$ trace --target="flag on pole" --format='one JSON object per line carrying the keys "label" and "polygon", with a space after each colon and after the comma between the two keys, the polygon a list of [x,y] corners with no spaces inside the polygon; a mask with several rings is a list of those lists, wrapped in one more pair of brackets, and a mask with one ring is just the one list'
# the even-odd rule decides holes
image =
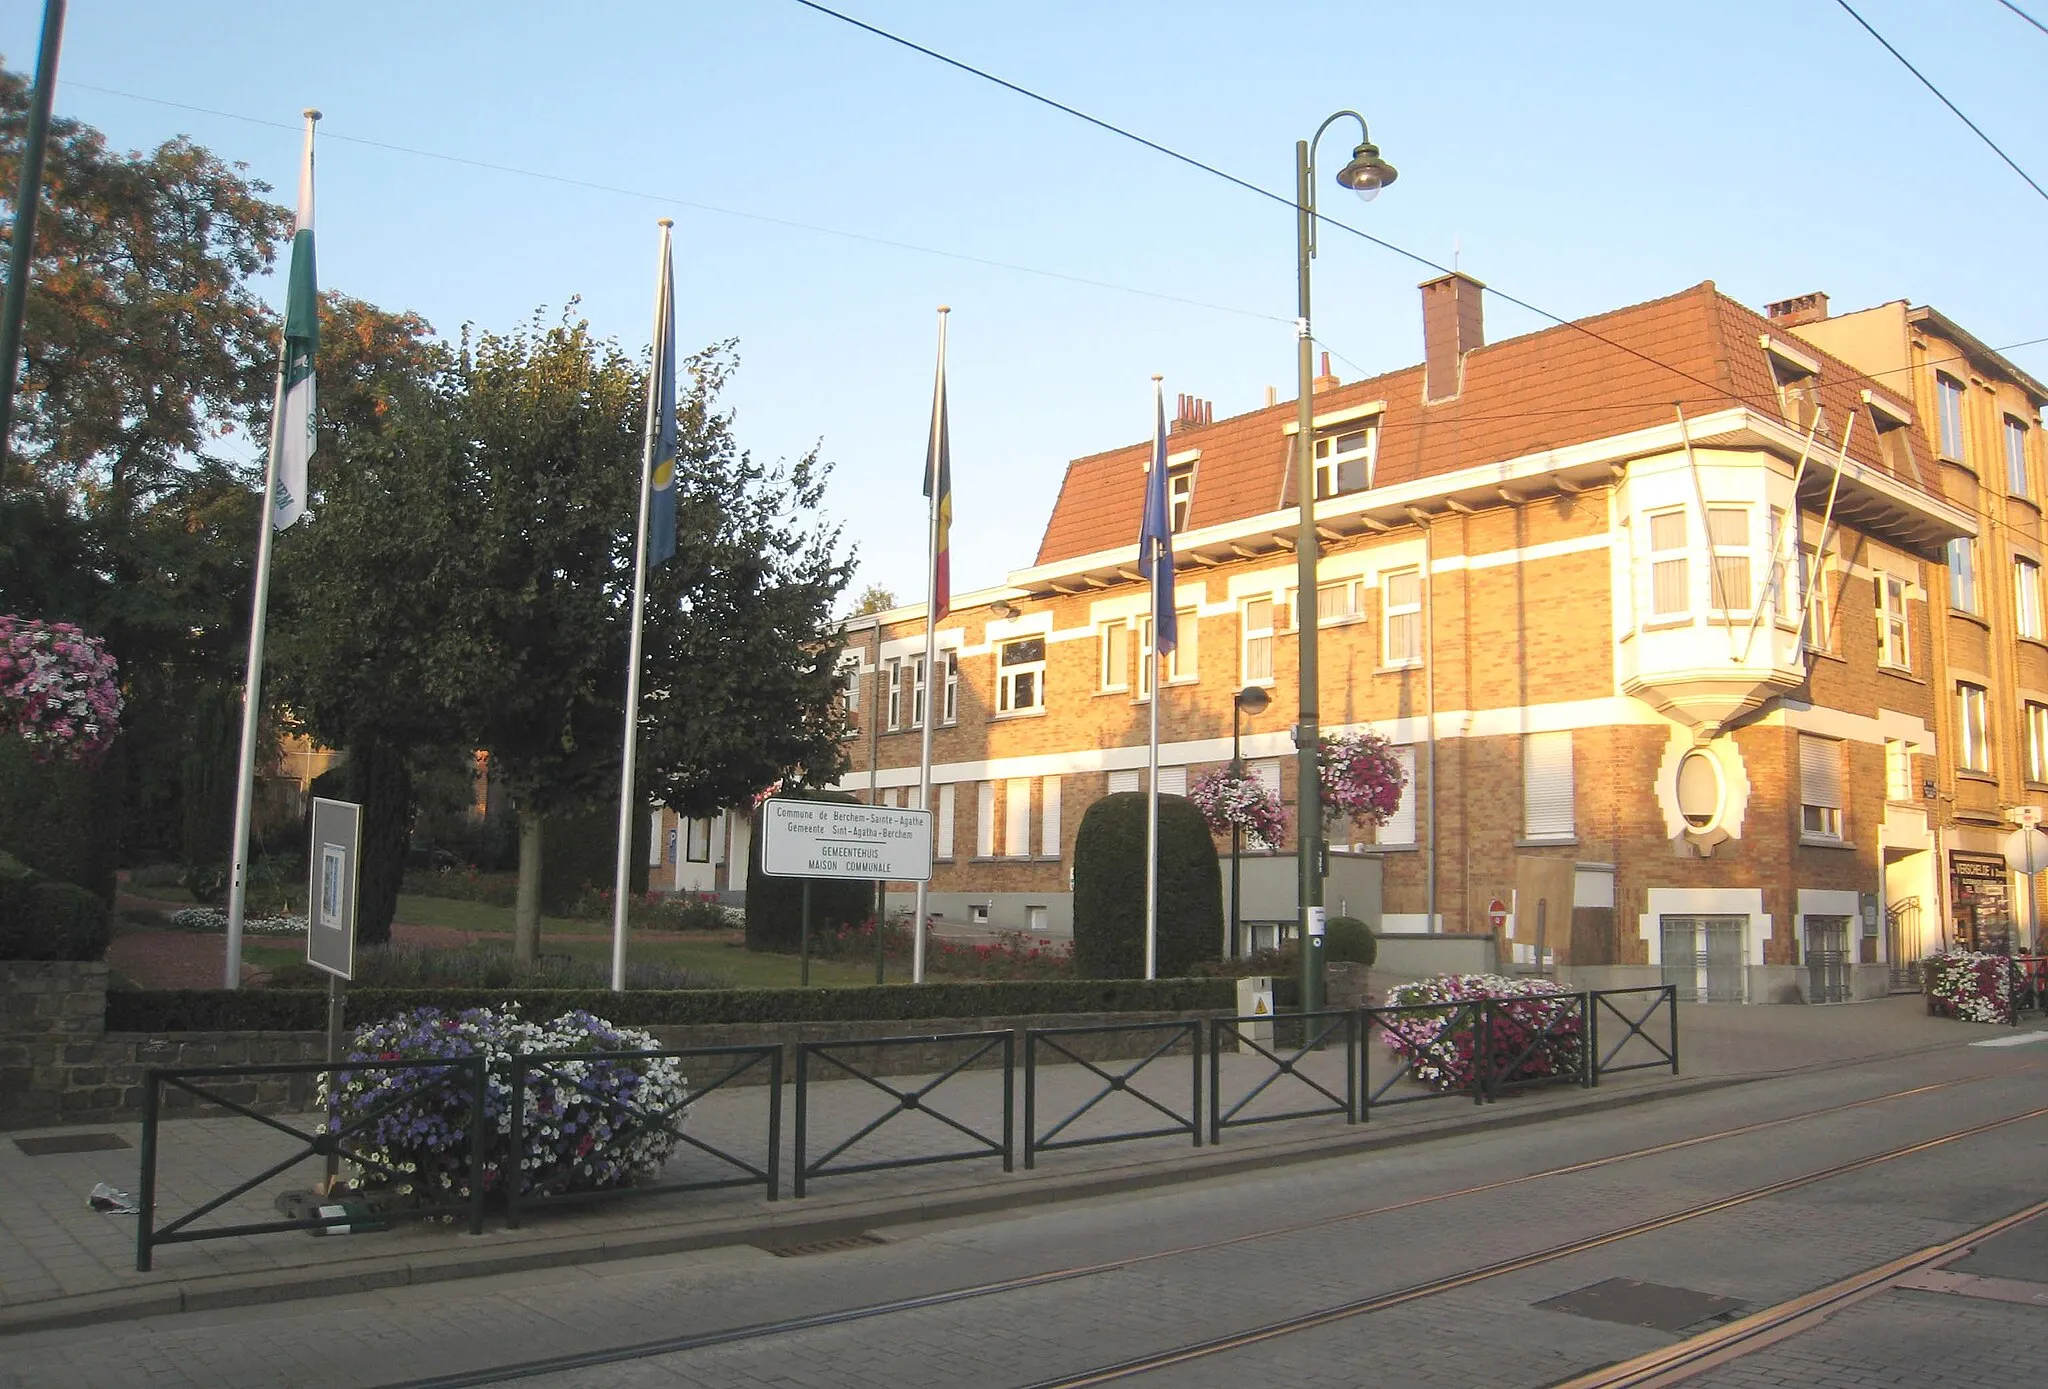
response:
{"label": "flag on pole", "polygon": [[944,356],[942,351],[938,365],[933,411],[933,418],[924,477],[923,495],[932,500],[933,519],[932,534],[933,553],[931,607],[932,620],[944,619],[950,611],[949,535],[952,510],[949,437]]}
{"label": "flag on pole", "polygon": [[305,515],[308,495],[308,460],[316,448],[315,367],[318,337],[318,302],[314,246],[314,161],[311,125],[309,121],[301,173],[298,206],[289,271],[281,373],[280,420],[276,433],[277,471],[272,520],[276,530],[288,528]]}
{"label": "flag on pole", "polygon": [[1153,624],[1158,653],[1172,653],[1178,641],[1174,598],[1174,564],[1167,494],[1167,431],[1163,407],[1163,387],[1159,378],[1155,377],[1155,440],[1147,482],[1138,558],[1140,573],[1152,583]]}
{"label": "flag on pole", "polygon": [[655,375],[657,421],[648,516],[647,564],[652,568],[673,556],[676,546],[676,512],[675,467],[678,435],[676,413],[676,356],[672,266],[669,232],[664,226],[662,246],[662,272],[658,292]]}

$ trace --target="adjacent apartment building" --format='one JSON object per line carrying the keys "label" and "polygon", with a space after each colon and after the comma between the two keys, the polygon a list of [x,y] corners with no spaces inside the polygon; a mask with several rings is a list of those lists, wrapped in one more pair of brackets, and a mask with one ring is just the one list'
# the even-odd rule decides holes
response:
{"label": "adjacent apartment building", "polygon": [[[1388,826],[1334,831],[1331,902],[1396,933],[1496,933],[1503,945],[1551,952],[1566,975],[1599,982],[1673,981],[1690,997],[1759,1001],[1833,1000],[1885,991],[1890,962],[1918,944],[1885,935],[1892,895],[1935,891],[1941,811],[1919,790],[1951,784],[1936,754],[1951,700],[1936,676],[1951,543],[1979,539],[1980,518],[1931,451],[1910,381],[1864,374],[1828,348],[1701,285],[1672,296],[1495,344],[1484,342],[1480,283],[1454,274],[1422,285],[1423,362],[1371,380],[1316,380],[1312,439],[1298,439],[1292,402],[1221,419],[1193,401],[1173,428],[1169,452],[1180,640],[1158,690],[1150,683],[1148,594],[1134,567],[1149,443],[1074,460],[1030,564],[990,592],[958,595],[939,632],[937,670],[923,671],[923,609],[914,605],[847,623],[846,697],[858,728],[844,790],[915,804],[920,720],[934,715],[935,907],[949,919],[1056,932],[1068,925],[1074,831],[1094,798],[1143,786],[1149,700],[1161,699],[1160,790],[1174,793],[1231,758],[1235,694],[1265,686],[1273,705],[1244,723],[1244,758],[1291,802],[1298,624],[1318,623],[1325,728],[1376,728],[1397,744],[1411,784]],[[1296,449],[1312,448],[1322,558],[1314,596],[1295,592]]]}
{"label": "adjacent apartment building", "polygon": [[1900,802],[1919,801],[1929,808],[1937,855],[1930,872],[1894,873],[1890,888],[1891,918],[1905,945],[1925,951],[1947,942],[1998,950],[2039,943],[2040,902],[2022,856],[2011,853],[2016,819],[2040,818],[2048,808],[2048,611],[2044,611],[2043,565],[2048,555],[2040,429],[2048,387],[1933,308],[1898,301],[1831,317],[1825,294],[1812,294],[1769,306],[1771,322],[1864,371],[1912,404],[1917,432],[1942,495],[1971,516],[1977,532],[1950,540],[1943,581],[1930,592],[1937,759],[1926,780],[1893,788]]}

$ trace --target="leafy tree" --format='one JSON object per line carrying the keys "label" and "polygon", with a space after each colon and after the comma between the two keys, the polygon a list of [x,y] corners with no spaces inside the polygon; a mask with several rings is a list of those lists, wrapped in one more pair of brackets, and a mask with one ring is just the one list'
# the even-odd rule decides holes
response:
{"label": "leafy tree", "polygon": [[880,584],[871,584],[857,596],[850,615],[856,617],[872,615],[899,607],[899,600],[893,591]]}

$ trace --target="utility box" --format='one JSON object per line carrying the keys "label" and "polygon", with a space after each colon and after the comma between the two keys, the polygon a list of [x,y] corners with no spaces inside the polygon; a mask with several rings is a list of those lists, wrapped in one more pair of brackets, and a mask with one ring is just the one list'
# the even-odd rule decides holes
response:
{"label": "utility box", "polygon": [[1273,1040],[1272,1018],[1274,1014],[1273,981],[1271,976],[1248,976],[1237,979],[1237,1014],[1240,1019],[1263,1018],[1263,1022],[1239,1022],[1238,1027],[1241,1039],[1270,1047]]}

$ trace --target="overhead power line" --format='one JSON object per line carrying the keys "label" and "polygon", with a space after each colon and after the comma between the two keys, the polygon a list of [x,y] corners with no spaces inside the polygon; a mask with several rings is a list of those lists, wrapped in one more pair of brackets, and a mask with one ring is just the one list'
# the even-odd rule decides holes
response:
{"label": "overhead power line", "polygon": [[2000,4],[2017,16],[2044,34],[2048,34],[2048,26],[2021,8],[2011,0],[1999,0]]}
{"label": "overhead power line", "polygon": [[[2014,160],[1890,42],[1872,26],[1845,0],[1836,0],[1837,4],[1860,26],[1875,39],[1959,119],[2009,167],[2023,179],[2043,200],[2048,200],[2048,191]],[[2008,4],[2015,12],[2040,27],[2038,22]]]}

